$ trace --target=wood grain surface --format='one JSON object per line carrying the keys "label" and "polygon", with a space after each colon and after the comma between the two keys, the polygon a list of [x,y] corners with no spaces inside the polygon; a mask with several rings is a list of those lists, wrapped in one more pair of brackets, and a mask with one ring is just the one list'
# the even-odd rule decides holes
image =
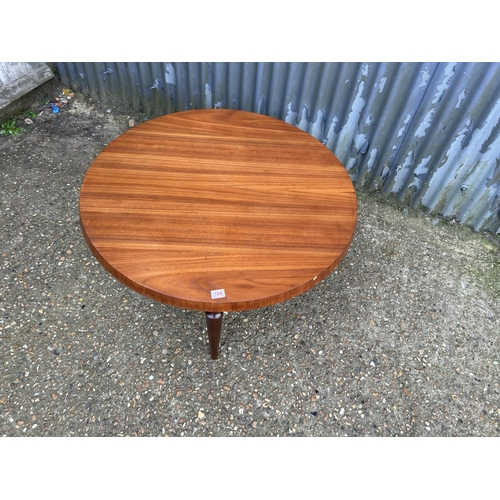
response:
{"label": "wood grain surface", "polygon": [[[80,198],[80,217],[84,236],[90,248],[99,261],[111,274],[134,290],[161,302],[179,307],[214,312],[244,310],[268,306],[285,300],[304,292],[320,282],[340,263],[352,242],[357,218],[357,201],[352,183],[344,167],[326,147],[307,133],[280,120],[249,112],[219,109],[178,112],[151,120],[127,131],[105,147],[89,168],[82,184]],[[224,290],[226,297],[211,299],[212,290]]]}

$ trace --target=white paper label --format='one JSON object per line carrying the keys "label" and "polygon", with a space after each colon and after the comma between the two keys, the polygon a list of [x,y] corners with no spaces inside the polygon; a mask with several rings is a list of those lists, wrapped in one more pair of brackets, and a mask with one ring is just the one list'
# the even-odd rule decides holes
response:
{"label": "white paper label", "polygon": [[225,291],[224,289],[220,289],[218,290],[212,290],[211,293],[211,298],[213,299],[224,298],[225,296]]}

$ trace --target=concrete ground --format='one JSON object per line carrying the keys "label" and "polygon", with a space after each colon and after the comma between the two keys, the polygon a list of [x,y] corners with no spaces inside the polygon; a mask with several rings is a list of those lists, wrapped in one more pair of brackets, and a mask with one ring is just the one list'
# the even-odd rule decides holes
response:
{"label": "concrete ground", "polygon": [[[210,359],[204,313],[165,306],[131,291],[107,273],[95,260],[82,238],[78,214],[79,188],[87,169],[101,149],[129,126],[129,119],[77,95],[53,114],[49,103],[36,101],[17,123],[25,129],[18,135],[0,137],[0,436],[500,436],[500,243],[496,235],[482,234],[425,213],[393,206],[378,195],[359,194],[359,222],[351,250],[339,267],[321,284],[299,297],[268,308],[226,315],[218,361]],[[65,99],[62,89],[52,88],[46,100]]]}

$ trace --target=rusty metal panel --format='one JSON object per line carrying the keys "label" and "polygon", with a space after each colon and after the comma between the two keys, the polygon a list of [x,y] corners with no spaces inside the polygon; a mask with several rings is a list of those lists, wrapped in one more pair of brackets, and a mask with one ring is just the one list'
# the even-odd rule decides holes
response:
{"label": "rusty metal panel", "polygon": [[181,110],[218,107],[253,111],[278,118],[305,130],[331,149],[344,164],[357,188],[380,192],[405,204],[419,206],[479,229],[500,232],[500,169],[498,163],[500,156],[500,63],[301,63],[215,62],[121,63],[56,63],[64,83],[113,105],[120,110],[140,115],[145,119]]}

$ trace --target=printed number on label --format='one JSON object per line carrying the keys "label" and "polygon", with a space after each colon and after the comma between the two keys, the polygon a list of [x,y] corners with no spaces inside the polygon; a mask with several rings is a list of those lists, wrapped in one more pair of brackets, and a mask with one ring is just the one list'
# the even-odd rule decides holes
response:
{"label": "printed number on label", "polygon": [[220,289],[218,290],[212,290],[211,293],[211,298],[213,299],[224,298],[225,296],[225,291],[224,289]]}

